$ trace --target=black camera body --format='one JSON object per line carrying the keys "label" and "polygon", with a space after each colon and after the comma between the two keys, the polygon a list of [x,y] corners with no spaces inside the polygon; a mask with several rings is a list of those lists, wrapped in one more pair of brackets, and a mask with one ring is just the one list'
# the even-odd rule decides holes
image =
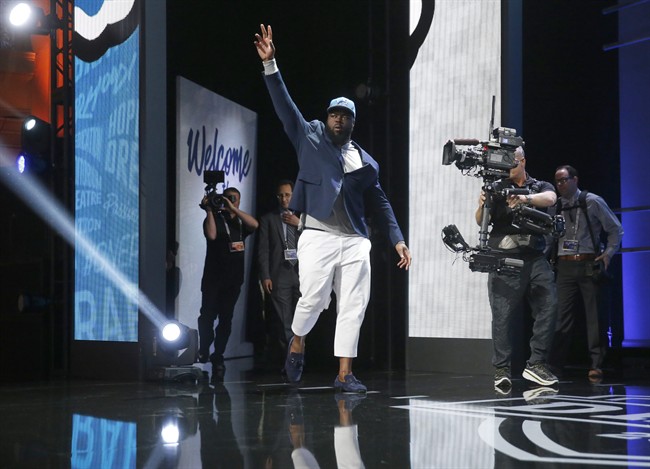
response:
{"label": "black camera body", "polygon": [[524,228],[530,232],[543,235],[550,235],[557,239],[561,237],[565,234],[565,218],[561,215],[552,216],[546,213],[524,205],[519,205],[513,209],[514,218],[512,224],[520,228]]}
{"label": "black camera body", "polygon": [[507,275],[519,275],[524,265],[524,261],[516,258],[502,257],[495,255],[491,252],[478,252],[471,255],[469,259],[469,267],[472,272],[479,272],[486,273],[495,272]]}
{"label": "black camera body", "polygon": [[491,139],[486,142],[480,142],[476,139],[458,139],[450,140],[444,145],[443,150],[442,165],[448,165],[455,164],[464,174],[482,177],[486,182],[509,177],[509,170],[518,166],[515,157],[515,150],[519,147],[524,145],[523,139],[516,135],[516,129],[501,127],[493,130]]}
{"label": "black camera body", "polygon": [[199,206],[204,209],[209,208],[213,211],[217,211],[217,212],[226,210],[227,205],[224,199],[227,199],[234,203],[236,199],[234,195],[230,194],[226,195],[218,192],[217,185],[224,182],[225,178],[225,173],[222,171],[214,171],[206,170],[204,173],[205,193],[206,203]]}
{"label": "black camera body", "polygon": [[227,199],[231,202],[234,203],[236,200],[235,196],[231,194],[220,194],[215,191],[207,194],[206,193],[207,199],[206,205],[214,211],[218,212],[223,211],[227,209],[227,204],[224,200]]}

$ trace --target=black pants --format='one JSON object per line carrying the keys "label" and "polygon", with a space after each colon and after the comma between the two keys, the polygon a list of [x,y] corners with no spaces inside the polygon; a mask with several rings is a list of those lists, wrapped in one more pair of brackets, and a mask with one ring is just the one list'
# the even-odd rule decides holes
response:
{"label": "black pants", "polygon": [[277,334],[280,341],[286,345],[293,335],[291,327],[297,302],[300,296],[299,284],[291,285],[287,284],[274,285],[271,297],[271,303],[275,312],[277,315],[282,326],[282,331]]}
{"label": "black pants", "polygon": [[[202,294],[202,303],[200,313],[198,320],[198,328],[200,343],[199,348],[199,352],[205,355],[209,354],[210,345],[214,342],[215,351],[214,358],[222,358],[231,332],[234,309],[241,290],[241,285],[220,285],[217,281],[211,285],[205,288]],[[214,322],[218,318],[218,323],[213,332]]]}
{"label": "black pants", "polygon": [[543,256],[525,262],[520,275],[506,275],[493,272],[488,275],[488,294],[492,312],[492,334],[494,351],[492,363],[496,367],[511,367],[511,361],[513,337],[512,325],[515,314],[522,312],[522,301],[528,302],[534,322],[530,346],[529,364],[542,363],[547,362],[547,356],[553,337],[557,309],[556,296],[556,289],[551,268],[547,260]]}
{"label": "black pants", "polygon": [[607,343],[606,329],[607,323],[605,308],[602,307],[601,294],[603,287],[598,285],[591,277],[586,275],[586,265],[592,261],[565,261],[560,258],[557,263],[558,312],[555,335],[550,357],[550,364],[561,369],[566,363],[571,343],[571,336],[575,321],[576,310],[581,298],[584,305],[586,321],[587,339],[591,368],[601,368],[605,355]]}

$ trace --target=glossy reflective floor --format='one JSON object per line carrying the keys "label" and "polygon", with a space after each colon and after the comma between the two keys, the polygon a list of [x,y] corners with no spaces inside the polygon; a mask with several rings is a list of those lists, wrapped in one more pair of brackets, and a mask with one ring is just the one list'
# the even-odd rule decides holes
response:
{"label": "glossy reflective floor", "polygon": [[515,380],[510,395],[495,394],[491,376],[405,372],[387,373],[356,371],[370,391],[366,396],[333,393],[334,372],[307,371],[299,388],[284,384],[277,373],[247,371],[252,365],[246,360],[230,360],[223,380],[210,378],[210,365],[203,366],[208,378],[197,383],[151,382],[126,383],[74,382],[0,386],[0,467],[77,468],[287,468],[382,467],[391,468],[650,467],[650,384],[643,372],[632,378],[605,379],[599,384],[590,384],[581,370],[562,380],[557,388],[529,388],[523,380]]}

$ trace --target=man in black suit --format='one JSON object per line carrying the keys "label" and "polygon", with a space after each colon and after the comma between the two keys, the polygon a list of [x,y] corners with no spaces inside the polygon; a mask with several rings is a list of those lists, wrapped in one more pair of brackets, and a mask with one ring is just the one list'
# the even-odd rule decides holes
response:
{"label": "man in black suit", "polygon": [[302,228],[300,218],[288,208],[293,192],[293,181],[283,180],[277,184],[276,193],[278,204],[276,209],[264,215],[260,221],[258,236],[258,262],[260,279],[265,294],[269,296],[271,305],[276,317],[268,319],[271,325],[270,330],[272,345],[272,352],[279,351],[282,355],[287,348],[288,342],[293,335],[291,327],[296,304],[300,296],[299,285],[297,253],[297,241]]}

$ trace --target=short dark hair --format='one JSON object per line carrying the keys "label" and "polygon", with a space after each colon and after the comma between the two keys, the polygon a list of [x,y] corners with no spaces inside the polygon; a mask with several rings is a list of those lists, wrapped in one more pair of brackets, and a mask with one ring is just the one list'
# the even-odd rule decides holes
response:
{"label": "short dark hair", "polygon": [[562,165],[558,167],[557,167],[555,171],[556,172],[562,170],[566,170],[569,176],[569,177],[573,178],[578,176],[578,174],[577,170],[573,167],[569,165]]}
{"label": "short dark hair", "polygon": [[233,187],[228,187],[224,189],[224,193],[229,191],[231,192],[235,192],[241,200],[241,194],[239,190],[237,188]]}
{"label": "short dark hair", "polygon": [[294,182],[288,179],[283,179],[279,181],[276,186],[276,190],[282,185],[290,185],[292,192],[294,188]]}

